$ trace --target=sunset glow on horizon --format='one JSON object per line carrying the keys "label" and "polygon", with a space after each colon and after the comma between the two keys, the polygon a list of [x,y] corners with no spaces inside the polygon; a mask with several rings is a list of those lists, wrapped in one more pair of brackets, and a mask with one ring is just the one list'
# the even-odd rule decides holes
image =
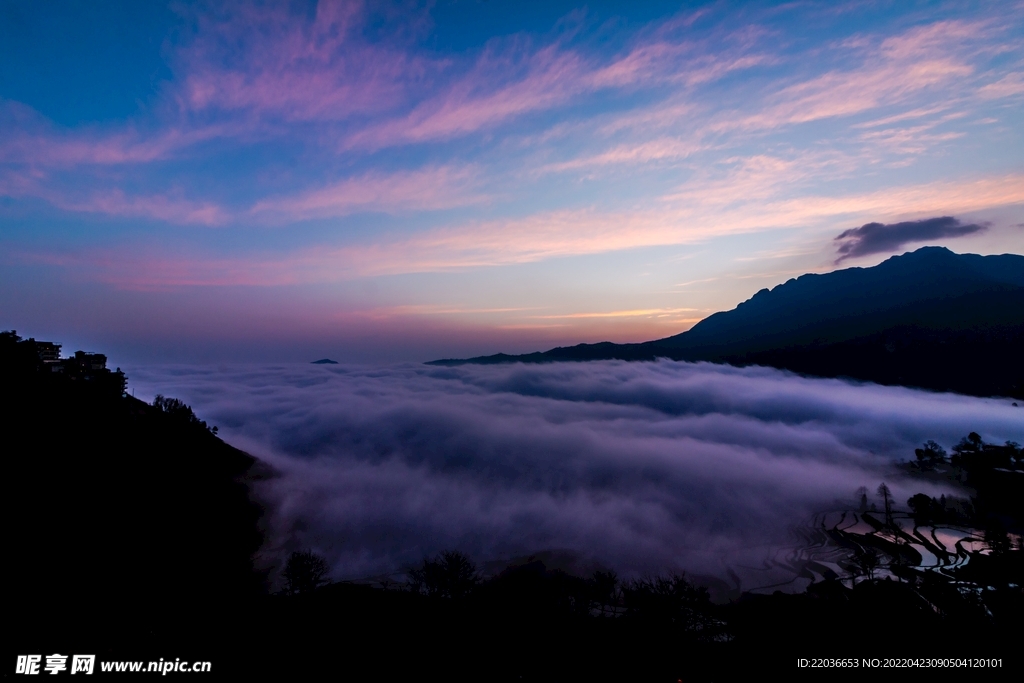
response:
{"label": "sunset glow on horizon", "polygon": [[[526,4],[466,1],[424,7],[390,3],[146,4],[66,5],[56,14],[38,3],[4,2],[0,22],[0,328],[80,347],[106,348],[114,361],[285,360],[425,361],[433,358],[535,351],[579,342],[638,341],[666,337],[799,274],[868,265],[929,243],[980,254],[1024,253],[1024,3],[760,3]],[[871,240],[870,223],[909,225],[903,241]]]}

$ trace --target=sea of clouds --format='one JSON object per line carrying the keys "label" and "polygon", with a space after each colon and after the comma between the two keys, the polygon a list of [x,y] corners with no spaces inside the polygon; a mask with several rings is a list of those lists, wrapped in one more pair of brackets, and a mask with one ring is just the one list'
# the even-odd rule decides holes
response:
{"label": "sea of clouds", "polygon": [[444,549],[461,549],[479,562],[500,561],[551,549],[577,558],[577,565],[612,568],[627,576],[685,571],[700,575],[736,577],[737,567],[763,567],[776,549],[794,543],[793,532],[818,512],[851,505],[857,488],[887,482],[901,504],[915,492],[941,493],[943,488],[900,477],[893,466],[929,438],[949,447],[973,430],[989,441],[1024,440],[1024,411],[1009,402],[796,376],[775,370],[677,362],[632,363],[610,362],[441,367],[421,365],[376,366],[291,364],[260,366],[158,366],[129,370],[129,385],[145,400],[158,393],[184,399],[228,441],[269,463],[278,474],[256,490],[267,506],[268,543],[262,561],[272,567],[294,549],[313,549],[329,558],[334,579],[354,579],[396,572]]}

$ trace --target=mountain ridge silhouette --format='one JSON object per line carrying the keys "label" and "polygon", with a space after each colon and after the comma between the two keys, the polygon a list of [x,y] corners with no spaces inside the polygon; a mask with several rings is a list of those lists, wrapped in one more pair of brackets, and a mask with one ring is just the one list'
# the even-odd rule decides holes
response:
{"label": "mountain ridge silhouette", "polygon": [[522,355],[498,354],[467,359],[445,359],[429,362],[438,365],[607,360],[648,361],[663,359],[769,366],[814,376],[837,377],[984,396],[1024,397],[1024,363],[1020,358],[1024,342],[1024,256],[1009,254],[986,256],[954,253],[943,247],[925,247],[890,258],[876,266],[848,268],[822,274],[806,274],[757,293],[731,310],[712,314],[687,331],[663,339],[631,344],[604,342],[563,347]]}

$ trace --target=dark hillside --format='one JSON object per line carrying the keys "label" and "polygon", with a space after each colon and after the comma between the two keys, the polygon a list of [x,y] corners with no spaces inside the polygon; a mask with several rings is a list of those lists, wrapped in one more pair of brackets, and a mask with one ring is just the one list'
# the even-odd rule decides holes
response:
{"label": "dark hillside", "polygon": [[5,332],[0,337],[0,367],[4,445],[4,498],[8,522],[7,587],[4,611],[9,621],[20,624],[15,640],[48,648],[102,649],[116,643],[154,644],[187,624],[189,629],[206,628],[233,607],[263,590],[261,577],[254,572],[252,558],[261,543],[258,507],[250,501],[246,478],[254,476],[255,459],[223,442],[185,406],[171,399],[150,405],[123,394],[124,376],[96,366],[84,367],[42,361],[35,343]]}

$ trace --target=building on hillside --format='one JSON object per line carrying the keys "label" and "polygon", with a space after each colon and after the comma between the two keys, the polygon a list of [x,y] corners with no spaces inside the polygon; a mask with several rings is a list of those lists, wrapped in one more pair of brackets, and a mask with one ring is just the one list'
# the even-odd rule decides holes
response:
{"label": "building on hillside", "polygon": [[40,362],[42,367],[37,366],[38,370],[55,374],[53,381],[61,383],[71,382],[73,386],[78,386],[91,392],[99,391],[100,394],[122,396],[126,395],[127,379],[119,367],[113,371],[107,369],[107,358],[106,354],[76,351],[73,357],[61,358],[61,344],[47,341],[40,341],[33,338],[22,340],[13,331],[3,332],[0,340],[10,340],[18,344],[26,344],[33,348]]}
{"label": "building on hillside", "polygon": [[107,358],[104,354],[81,351],[76,351],[73,359],[68,359],[68,361],[73,361],[76,367],[83,371],[95,371],[106,370],[106,364]]}
{"label": "building on hillside", "polygon": [[45,363],[55,363],[60,361],[61,351],[62,345],[51,342],[31,340],[28,341],[34,342],[36,351],[41,361]]}

